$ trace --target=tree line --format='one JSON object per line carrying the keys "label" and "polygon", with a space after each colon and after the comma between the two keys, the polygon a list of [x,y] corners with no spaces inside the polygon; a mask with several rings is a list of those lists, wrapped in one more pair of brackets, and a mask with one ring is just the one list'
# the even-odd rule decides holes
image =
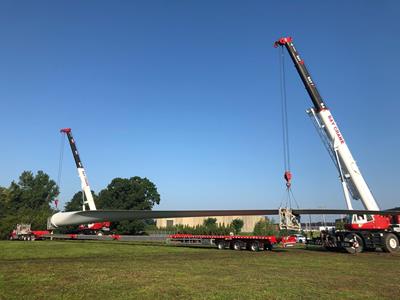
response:
{"label": "tree line", "polygon": [[[19,181],[12,181],[9,187],[0,187],[0,239],[8,238],[8,235],[17,223],[31,223],[32,229],[41,230],[47,228],[47,218],[58,211],[51,206],[53,202],[59,194],[59,188],[54,180],[42,171],[38,171],[35,175],[32,171],[24,171],[19,177]],[[92,192],[98,209],[148,210],[152,209],[154,205],[160,203],[160,197],[155,184],[148,179],[136,176],[129,178],[115,178],[102,190],[98,194]],[[136,234],[142,232],[151,221],[145,220],[114,222],[111,225],[111,231],[122,234]],[[65,211],[77,211],[82,210],[82,192],[77,192],[65,206]]]}
{"label": "tree line", "polygon": [[[205,218],[202,225],[198,225],[192,226],[188,225],[178,224],[164,228],[157,228],[154,226],[149,226],[145,228],[150,231],[156,231],[175,233],[187,234],[200,235],[213,235],[248,234],[250,233],[242,233],[242,229],[244,225],[243,219],[235,219],[229,224],[223,224],[217,223],[217,218]],[[250,234],[254,235],[261,236],[278,235],[287,234],[280,231],[276,224],[274,224],[272,220],[266,218],[261,220],[256,223],[253,230]]]}

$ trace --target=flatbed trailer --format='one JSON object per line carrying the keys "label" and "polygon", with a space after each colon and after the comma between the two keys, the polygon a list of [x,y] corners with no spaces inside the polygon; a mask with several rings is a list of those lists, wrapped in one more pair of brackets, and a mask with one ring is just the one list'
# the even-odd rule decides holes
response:
{"label": "flatbed trailer", "polygon": [[116,234],[104,235],[89,235],[72,233],[66,234],[50,234],[50,233],[43,236],[44,239],[57,240],[108,240],[121,240],[121,235]]}
{"label": "flatbed trailer", "polygon": [[173,234],[169,236],[170,241],[188,245],[199,244],[203,244],[215,245],[218,249],[223,250],[223,249],[244,250],[258,251],[263,250],[272,250],[274,246],[280,243],[285,246],[292,245],[296,243],[296,239],[292,237],[261,236],[228,235],[204,235],[182,234]]}

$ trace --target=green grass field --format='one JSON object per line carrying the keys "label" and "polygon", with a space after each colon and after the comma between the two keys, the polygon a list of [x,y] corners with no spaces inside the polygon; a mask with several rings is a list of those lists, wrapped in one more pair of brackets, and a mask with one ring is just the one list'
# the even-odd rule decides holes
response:
{"label": "green grass field", "polygon": [[400,299],[400,255],[392,255],[384,253],[365,253],[354,255],[298,248],[288,249],[277,249],[272,252],[260,252],[221,250],[206,248],[194,248],[158,245],[147,245],[123,242],[71,241],[46,241],[22,242],[0,241],[0,299],[246,299],[292,299],[296,298],[307,299]]}

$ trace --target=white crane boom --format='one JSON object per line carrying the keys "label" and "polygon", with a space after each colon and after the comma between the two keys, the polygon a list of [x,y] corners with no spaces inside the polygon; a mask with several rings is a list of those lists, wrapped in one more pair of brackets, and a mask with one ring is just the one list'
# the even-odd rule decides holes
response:
{"label": "white crane boom", "polygon": [[81,182],[81,186],[84,193],[84,200],[82,206],[83,211],[87,210],[86,209],[86,205],[88,205],[90,211],[91,210],[96,210],[96,207],[88,180],[77,149],[76,144],[71,132],[71,128],[65,128],[60,130],[60,132],[64,133],[67,135],[69,142],[73,155],[76,165],[79,177]]}

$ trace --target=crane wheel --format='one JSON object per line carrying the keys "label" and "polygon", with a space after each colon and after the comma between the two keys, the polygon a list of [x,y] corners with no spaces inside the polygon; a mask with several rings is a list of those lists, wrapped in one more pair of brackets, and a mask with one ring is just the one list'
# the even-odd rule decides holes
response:
{"label": "crane wheel", "polygon": [[358,235],[356,234],[350,233],[345,236],[344,241],[350,244],[350,246],[345,247],[345,249],[348,253],[353,254],[359,253],[363,252],[364,247],[364,243],[362,238]]}
{"label": "crane wheel", "polygon": [[400,251],[399,240],[397,236],[395,234],[391,233],[387,233],[386,235],[385,233],[383,240],[384,238],[383,249],[384,251],[390,253],[395,253]]}

